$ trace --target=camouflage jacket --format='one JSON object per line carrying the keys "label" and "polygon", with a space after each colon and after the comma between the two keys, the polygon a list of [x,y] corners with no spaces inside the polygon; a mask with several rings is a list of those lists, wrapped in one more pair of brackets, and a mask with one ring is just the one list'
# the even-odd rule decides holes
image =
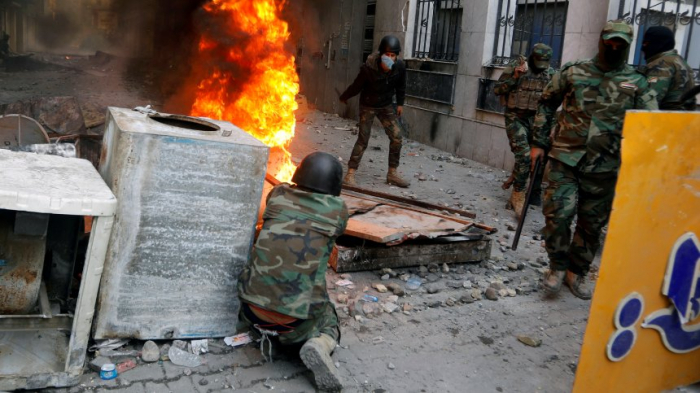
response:
{"label": "camouflage jacket", "polygon": [[665,110],[695,110],[695,97],[684,103],[680,102],[681,95],[695,86],[693,70],[679,54],[675,49],[667,52],[658,53],[649,60],[647,65],[642,70],[645,74],[651,87],[657,94],[657,99],[660,109]]}
{"label": "camouflage jacket", "polygon": [[538,74],[533,73],[530,68],[525,74],[515,76],[515,69],[519,64],[522,60],[518,59],[512,61],[504,70],[494,88],[495,94],[501,96],[501,104],[509,109],[515,109],[536,111],[537,107],[537,103],[545,86],[550,80],[555,71],[550,67],[546,70]]}
{"label": "camouflage jacket", "polygon": [[343,233],[347,224],[348,214],[347,208],[342,198],[329,195],[304,191],[283,183],[271,189],[263,217],[263,225],[253,248],[248,264],[242,273],[239,282],[239,294],[242,300],[278,313],[301,319],[309,319],[317,317],[324,309],[329,300],[325,280],[327,264],[337,237]]}
{"label": "camouflage jacket", "polygon": [[562,110],[557,117],[557,125],[549,156],[567,165],[574,167],[578,165],[583,172],[598,173],[617,171],[620,165],[620,151],[623,121],[627,110],[635,109],[652,110],[658,109],[655,93],[651,90],[644,75],[627,65],[609,72],[602,71],[592,59],[567,64],[555,74],[543,93],[533,127],[533,145],[546,149],[550,147],[549,137],[557,107],[562,106]]}

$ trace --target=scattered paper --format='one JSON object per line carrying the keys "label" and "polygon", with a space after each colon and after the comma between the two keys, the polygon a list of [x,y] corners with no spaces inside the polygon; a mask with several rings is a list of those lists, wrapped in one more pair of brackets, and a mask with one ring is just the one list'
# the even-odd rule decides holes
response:
{"label": "scattered paper", "polygon": [[336,282],[335,285],[340,287],[344,287],[348,286],[353,285],[353,282],[349,280],[344,279]]}
{"label": "scattered paper", "polygon": [[230,337],[226,337],[224,338],[224,342],[229,346],[236,347],[245,345],[252,342],[253,341],[249,334],[250,333],[242,333]]}

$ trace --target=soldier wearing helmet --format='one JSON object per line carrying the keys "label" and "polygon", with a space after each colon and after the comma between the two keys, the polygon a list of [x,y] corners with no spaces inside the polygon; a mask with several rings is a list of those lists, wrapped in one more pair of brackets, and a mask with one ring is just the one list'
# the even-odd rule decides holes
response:
{"label": "soldier wearing helmet", "polygon": [[[546,172],[547,186],[543,206],[546,223],[543,233],[551,269],[544,276],[544,289],[550,293],[557,293],[564,282],[576,297],[589,300],[593,294],[585,280],[592,262],[600,246],[602,229],[606,224],[610,215],[618,171],[621,163],[621,143],[623,122],[627,109],[658,110],[655,94],[644,76],[626,63],[633,39],[633,28],[622,20],[606,23],[600,35],[598,55],[593,58],[566,64],[554,75],[542,94],[535,121],[531,151],[531,160],[543,158],[547,149],[549,160]],[[561,106],[563,111],[556,116],[557,128],[551,143],[550,134],[557,109]],[[577,220],[572,240],[571,226],[575,215]]]}
{"label": "soldier wearing helmet", "polygon": [[[406,188],[411,184],[397,173],[397,169],[399,165],[402,140],[398,118],[402,115],[405,96],[406,78],[405,66],[402,60],[398,59],[401,49],[400,41],[396,37],[389,35],[382,38],[377,52],[369,56],[353,82],[339,98],[342,103],[360,93],[360,124],[358,138],[352,151],[348,166],[348,170],[343,182],[352,186],[356,185],[355,174],[369,141],[373,120],[378,118],[390,140],[389,153],[389,166],[386,180],[388,184]],[[393,101],[394,95],[398,106],[394,110]]]}
{"label": "soldier wearing helmet", "polygon": [[276,186],[268,193],[262,228],[255,242],[250,258],[239,279],[239,295],[242,301],[240,319],[261,334],[264,341],[272,337],[281,345],[296,347],[301,346],[300,358],[313,373],[319,390],[338,390],[342,388],[337,369],[330,357],[340,339],[340,333],[337,314],[328,297],[325,279],[328,261],[334,247],[336,238],[344,232],[348,218],[348,209],[340,197],[342,177],[342,165],[336,157],[324,152],[316,152],[305,157],[297,169],[292,179],[296,186],[285,183]]}
{"label": "soldier wearing helmet", "polygon": [[[512,152],[515,158],[515,162],[511,177],[513,189],[508,205],[520,217],[525,201],[525,190],[530,171],[530,144],[532,140],[532,127],[538,104],[542,92],[554,73],[550,65],[552,54],[552,48],[542,43],[537,43],[534,47],[527,61],[522,57],[512,62],[504,71],[494,89],[495,93],[501,96],[501,102],[506,108],[505,112],[506,130]],[[536,183],[533,189],[531,204],[541,206],[541,171],[533,179]],[[508,188],[510,184],[504,184],[504,188]]]}

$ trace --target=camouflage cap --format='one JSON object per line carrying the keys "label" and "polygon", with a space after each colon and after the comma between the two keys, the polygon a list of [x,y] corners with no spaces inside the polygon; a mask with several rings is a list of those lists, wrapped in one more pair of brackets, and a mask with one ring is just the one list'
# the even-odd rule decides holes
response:
{"label": "camouflage cap", "polygon": [[538,43],[533,46],[532,54],[535,67],[541,69],[545,69],[549,67],[549,64],[553,54],[552,48],[545,44],[541,43]]}
{"label": "camouflage cap", "polygon": [[604,40],[607,40],[615,38],[619,38],[630,44],[632,43],[634,34],[633,31],[632,26],[621,20],[607,22],[605,26],[602,31],[601,36]]}

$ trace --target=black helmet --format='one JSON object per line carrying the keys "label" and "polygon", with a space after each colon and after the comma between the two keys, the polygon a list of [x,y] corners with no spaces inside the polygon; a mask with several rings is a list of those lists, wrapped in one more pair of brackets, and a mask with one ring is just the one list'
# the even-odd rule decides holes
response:
{"label": "black helmet", "polygon": [[388,35],[383,37],[380,43],[378,48],[380,53],[392,52],[397,55],[401,52],[401,47],[400,40],[396,37],[392,35]]}
{"label": "black helmet", "polygon": [[297,168],[291,180],[301,187],[319,193],[339,196],[341,191],[342,175],[342,166],[339,160],[331,154],[323,152],[315,152],[306,156]]}

